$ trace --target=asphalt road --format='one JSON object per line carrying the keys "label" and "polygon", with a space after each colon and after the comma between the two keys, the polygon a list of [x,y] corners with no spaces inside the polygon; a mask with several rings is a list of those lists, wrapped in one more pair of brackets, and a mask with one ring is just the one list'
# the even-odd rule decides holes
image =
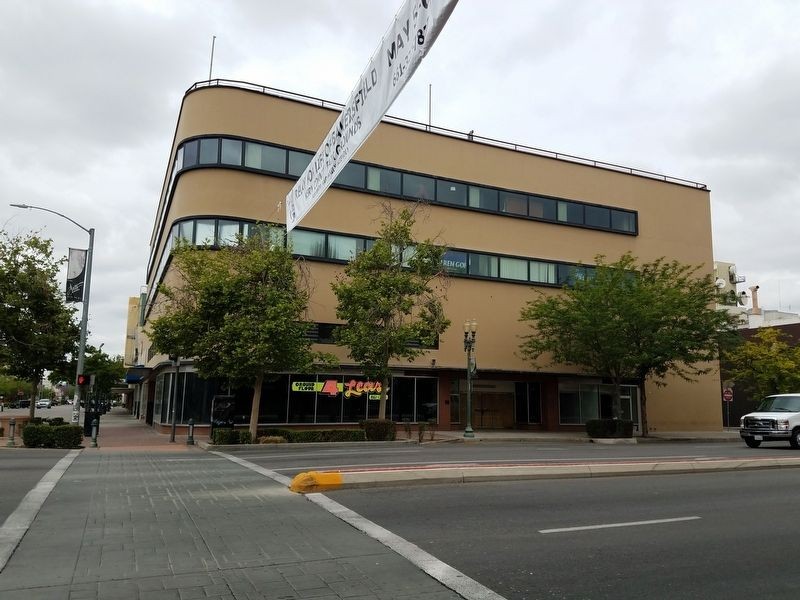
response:
{"label": "asphalt road", "polygon": [[420,486],[328,492],[328,496],[408,540],[509,599],[571,598],[670,598],[787,598],[800,590],[799,549],[795,542],[800,531],[800,469],[681,475]]}
{"label": "asphalt road", "polygon": [[790,449],[787,444],[766,443],[759,449],[747,448],[743,442],[656,442],[631,445],[605,445],[573,442],[565,443],[544,442],[528,443],[469,443],[409,444],[315,448],[286,445],[269,445],[237,449],[225,449],[229,453],[290,477],[302,472],[316,470],[398,467],[431,464],[456,465],[471,464],[478,465],[530,463],[545,464],[600,462],[616,462],[664,460],[711,460],[723,458],[745,459],[787,457],[800,457],[800,452]]}
{"label": "asphalt road", "polygon": [[17,507],[26,494],[37,485],[42,477],[69,451],[61,449],[48,449],[0,448],[0,526]]}

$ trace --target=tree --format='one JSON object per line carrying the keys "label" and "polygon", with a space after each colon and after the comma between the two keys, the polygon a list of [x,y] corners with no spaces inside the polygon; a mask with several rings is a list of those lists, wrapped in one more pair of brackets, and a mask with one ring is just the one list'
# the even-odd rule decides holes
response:
{"label": "tree", "polygon": [[[56,280],[60,265],[65,261],[53,258],[52,241],[32,233],[25,235],[12,236],[0,230],[0,367],[7,374],[30,382],[35,394],[46,370],[58,369],[66,363],[70,354],[75,354],[79,337],[79,329],[73,318],[75,310],[65,304],[62,292]],[[32,400],[30,410],[31,419],[35,412],[35,404]]]}
{"label": "tree", "polygon": [[699,276],[699,268],[661,259],[639,265],[635,257],[627,253],[614,263],[606,263],[603,256],[596,257],[597,267],[577,270],[576,274],[585,274],[557,295],[540,297],[527,303],[520,320],[527,321],[534,331],[521,345],[522,355],[533,360],[548,352],[553,364],[577,365],[590,373],[608,378],[613,385],[613,412],[615,419],[621,416],[620,387],[624,380],[633,379],[640,383],[643,436],[648,433],[645,382],[650,380],[657,385],[665,385],[664,379],[669,373],[688,381],[711,371],[710,362],[719,356],[720,343],[735,330],[737,318],[726,311],[717,311],[713,308],[717,292],[711,275]]}
{"label": "tree", "polygon": [[179,244],[173,251],[172,264],[179,281],[173,286],[162,286],[158,291],[166,297],[165,312],[153,321],[149,334],[156,350],[166,354],[193,358],[197,373],[204,378],[216,377],[254,387],[249,432],[256,437],[263,379],[271,374],[289,371],[310,372],[315,361],[325,361],[329,357],[311,351],[311,342],[308,336],[309,324],[304,320],[309,294],[304,276],[284,244],[271,242],[280,231],[270,230],[264,234],[239,239],[237,244],[213,250]]}
{"label": "tree", "polygon": [[789,344],[791,338],[776,328],[765,327],[759,329],[753,338],[742,343],[723,355],[724,363],[727,368],[727,376],[737,381],[737,387],[742,387],[751,392],[756,400],[772,394],[794,392],[800,387],[800,346]]}
{"label": "tree", "polygon": [[379,419],[386,419],[386,402],[390,373],[389,362],[393,359],[413,360],[426,352],[425,346],[432,347],[451,322],[444,315],[442,304],[445,280],[442,260],[446,249],[427,240],[416,243],[411,232],[415,221],[413,212],[405,209],[396,214],[386,208],[387,218],[381,225],[378,238],[370,248],[356,256],[332,285],[338,301],[336,315],[346,323],[335,332],[337,342],[347,347],[351,358],[359,363],[366,375],[381,381]]}

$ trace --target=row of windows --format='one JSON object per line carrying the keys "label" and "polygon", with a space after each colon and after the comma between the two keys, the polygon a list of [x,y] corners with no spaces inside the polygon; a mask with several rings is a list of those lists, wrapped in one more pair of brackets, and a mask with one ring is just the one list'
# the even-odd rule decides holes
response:
{"label": "row of windows", "polygon": [[[448,273],[459,276],[498,279],[510,281],[559,286],[570,283],[573,276],[580,277],[592,276],[593,267],[577,267],[573,264],[458,250],[448,250],[443,257],[443,265]],[[351,260],[358,254],[371,247],[375,240],[368,238],[295,228],[288,236],[294,254],[306,257],[345,262]],[[173,226],[168,245],[170,249],[177,238],[181,238],[195,245],[221,246],[234,243],[239,235],[248,236],[263,230],[264,226],[255,223],[226,219],[203,218],[180,221]],[[281,231],[273,227],[270,231]]]}
{"label": "row of windows", "polygon": [[[630,234],[637,233],[636,212],[490,187],[476,185],[352,162],[343,168],[333,185],[380,193],[403,198],[426,200],[447,205],[481,210],[558,223],[582,226]],[[313,154],[240,139],[209,137],[187,141],[179,147],[174,171],[197,166],[224,165],[240,167],[295,177],[299,177],[313,158]]]}

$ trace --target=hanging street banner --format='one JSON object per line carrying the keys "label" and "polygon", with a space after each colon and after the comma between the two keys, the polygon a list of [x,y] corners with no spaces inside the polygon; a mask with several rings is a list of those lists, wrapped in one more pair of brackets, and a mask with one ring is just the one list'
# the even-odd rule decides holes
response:
{"label": "hanging street banner", "polygon": [[457,0],[406,0],[391,25],[358,81],[343,109],[308,166],[286,197],[286,229],[289,233],[317,202],[375,128],[430,49],[456,5]]}
{"label": "hanging street banner", "polygon": [[85,273],[87,250],[69,248],[66,288],[66,302],[83,302]]}

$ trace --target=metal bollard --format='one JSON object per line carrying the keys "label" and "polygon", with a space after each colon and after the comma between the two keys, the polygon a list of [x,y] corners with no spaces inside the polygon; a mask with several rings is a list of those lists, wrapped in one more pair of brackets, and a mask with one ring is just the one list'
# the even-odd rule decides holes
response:
{"label": "metal bollard", "polygon": [[190,418],[188,422],[188,435],[186,443],[188,445],[194,445],[194,438],[193,434],[194,430],[194,422],[192,418]]}
{"label": "metal bollard", "polygon": [[16,422],[15,418],[12,417],[9,421],[9,439],[7,443],[7,447],[14,447],[15,443],[14,439]]}
{"label": "metal bollard", "polygon": [[97,439],[98,425],[98,421],[96,417],[92,422],[92,430],[91,443],[90,447],[97,448]]}

